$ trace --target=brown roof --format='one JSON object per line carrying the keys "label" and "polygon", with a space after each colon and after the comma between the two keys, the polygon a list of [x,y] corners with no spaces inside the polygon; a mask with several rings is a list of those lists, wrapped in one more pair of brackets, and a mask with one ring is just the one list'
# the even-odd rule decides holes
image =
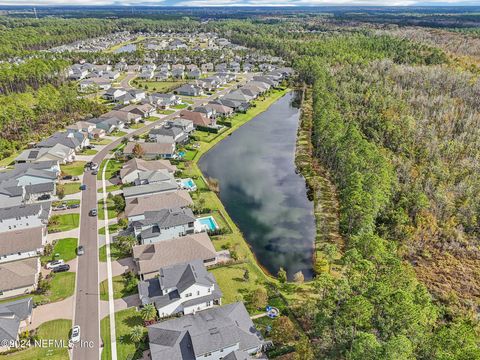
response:
{"label": "brown roof", "polygon": [[[138,142],[144,151],[146,155],[152,155],[171,154],[173,151],[172,144],[166,143],[141,142]],[[124,150],[124,154],[128,155],[133,153],[133,148],[137,142],[128,142]]]}
{"label": "brown roof", "polygon": [[16,261],[4,263],[0,263],[0,291],[6,291],[34,285],[36,282],[36,277],[39,270],[39,261],[38,257],[34,257]]}
{"label": "brown roof", "polygon": [[228,114],[233,113],[233,109],[230,107],[224,105],[212,103],[210,103],[204,106],[207,108],[210,108],[215,110],[215,111],[219,113]]}
{"label": "brown roof", "polygon": [[116,117],[116,118],[125,122],[128,122],[133,119],[137,118],[141,118],[141,115],[119,110],[112,110],[100,116],[102,118],[107,118]]}
{"label": "brown roof", "polygon": [[37,227],[5,232],[0,235],[0,254],[11,254],[20,252],[33,251],[39,249],[43,247],[43,234],[44,228],[41,226]]}
{"label": "brown roof", "polygon": [[189,262],[196,259],[206,260],[216,258],[216,251],[207,233],[203,232],[172,239],[167,241],[161,241],[157,243],[134,246],[133,251],[133,256],[138,265],[138,270],[140,274],[146,274],[158,271],[162,267],[173,265],[179,263]]}
{"label": "brown roof", "polygon": [[120,109],[120,111],[130,112],[137,109],[141,111],[142,112],[147,112],[153,110],[154,108],[152,105],[148,104],[130,104],[132,105],[128,105]]}
{"label": "brown roof", "polygon": [[203,114],[199,112],[192,111],[186,110],[184,110],[180,112],[180,117],[190,120],[194,123],[194,125],[204,126],[208,126],[212,124],[212,121]]}
{"label": "brown roof", "polygon": [[177,171],[177,166],[173,165],[167,160],[156,160],[148,161],[141,159],[133,158],[124,164],[123,168],[120,171],[120,177],[122,178],[126,176],[137,169],[143,171],[148,171],[163,170],[165,169],[172,173]]}
{"label": "brown roof", "polygon": [[180,208],[191,206],[193,202],[188,191],[184,190],[180,190],[174,192],[157,194],[150,196],[128,199],[126,200],[125,213],[126,217],[142,214],[146,211],[151,211],[163,209]]}

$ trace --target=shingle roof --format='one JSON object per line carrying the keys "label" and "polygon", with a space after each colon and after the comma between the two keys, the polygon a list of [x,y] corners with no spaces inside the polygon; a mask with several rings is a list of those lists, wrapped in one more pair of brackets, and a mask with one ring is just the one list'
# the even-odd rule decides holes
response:
{"label": "shingle roof", "polygon": [[158,271],[159,268],[168,266],[184,262],[188,262],[197,259],[204,261],[216,258],[216,251],[207,233],[202,232],[152,244],[134,246],[133,251],[133,255],[137,262],[138,268],[140,274],[146,274]]}
{"label": "shingle roof", "polygon": [[1,233],[0,238],[0,255],[4,255],[16,253],[20,252],[35,251],[43,247],[43,239],[44,227],[38,226],[39,227],[21,229],[19,230],[10,231]]}
{"label": "shingle roof", "polygon": [[0,291],[5,291],[34,285],[36,280],[36,276],[39,271],[39,261],[37,257],[4,263],[0,263]]}
{"label": "shingle roof", "polygon": [[142,214],[147,211],[151,211],[166,208],[180,208],[193,205],[193,201],[188,191],[186,190],[180,190],[173,192],[156,194],[139,198],[127,199],[126,201],[125,214],[127,217]]}
{"label": "shingle roof", "polygon": [[161,228],[168,228],[183,225],[195,221],[195,218],[191,209],[189,208],[179,208],[175,209],[162,209],[155,211],[148,211],[144,213],[145,219],[135,221],[131,224],[134,226],[141,225],[139,226],[157,225]]}
{"label": "shingle roof", "polygon": [[25,217],[34,215],[39,214],[39,217],[43,220],[48,219],[48,215],[50,211],[51,203],[49,202],[41,202],[43,203],[30,204],[8,207],[0,208],[0,220],[10,219],[20,217]]}
{"label": "shingle roof", "polygon": [[195,314],[169,320],[149,326],[148,330],[152,360],[168,359],[175,360],[195,359],[205,354],[239,344],[239,350],[249,350],[261,346],[263,342],[255,328],[243,303],[235,303],[202,311]]}
{"label": "shingle roof", "polygon": [[172,181],[170,182],[162,182],[143,185],[134,186],[128,187],[123,188],[123,193],[125,198],[137,197],[140,196],[157,194],[158,193],[169,192],[177,190],[178,188],[177,184]]}
{"label": "shingle roof", "polygon": [[32,313],[33,305],[33,301],[31,297],[26,298],[10,302],[0,303],[0,342],[3,340],[16,340],[18,334],[21,321],[26,320]]}
{"label": "shingle roof", "polygon": [[121,179],[136,170],[145,171],[162,170],[164,169],[170,171],[168,172],[173,172],[177,171],[177,166],[173,165],[167,160],[157,160],[147,161],[142,159],[134,158],[124,164],[121,170],[120,169],[120,173]]}

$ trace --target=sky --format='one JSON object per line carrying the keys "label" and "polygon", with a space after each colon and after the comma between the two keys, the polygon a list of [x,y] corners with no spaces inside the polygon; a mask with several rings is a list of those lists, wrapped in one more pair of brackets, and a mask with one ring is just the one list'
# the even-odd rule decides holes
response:
{"label": "sky", "polygon": [[323,6],[327,5],[354,6],[414,6],[419,5],[423,6],[428,5],[449,5],[453,6],[466,5],[476,5],[480,6],[480,0],[72,0],[0,0],[0,5],[14,5],[18,6],[27,5],[37,6],[48,5],[88,5],[92,6],[99,5],[113,5],[136,6],[198,6],[202,7],[209,6]]}

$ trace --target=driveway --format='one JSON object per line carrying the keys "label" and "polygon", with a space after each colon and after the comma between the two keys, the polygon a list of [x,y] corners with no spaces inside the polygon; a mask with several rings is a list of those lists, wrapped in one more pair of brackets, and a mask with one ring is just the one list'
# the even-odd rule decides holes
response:
{"label": "driveway", "polygon": [[[134,263],[133,258],[129,257],[131,258],[119,259],[121,260],[112,261],[112,277],[124,274],[127,271],[131,270],[135,270],[135,266]],[[101,263],[101,266],[99,268],[99,278],[100,282],[101,282],[107,279],[107,268],[106,263]]]}
{"label": "driveway", "polygon": [[39,306],[33,309],[31,329],[35,329],[42,324],[48,321],[60,319],[72,319],[73,312],[74,296],[70,297],[61,301],[60,301]]}
{"label": "driveway", "polygon": [[[141,305],[141,301],[137,293],[123,298],[114,300],[114,306],[115,312],[121,311],[133,307],[137,307]],[[109,315],[108,301],[100,301],[100,320]]]}

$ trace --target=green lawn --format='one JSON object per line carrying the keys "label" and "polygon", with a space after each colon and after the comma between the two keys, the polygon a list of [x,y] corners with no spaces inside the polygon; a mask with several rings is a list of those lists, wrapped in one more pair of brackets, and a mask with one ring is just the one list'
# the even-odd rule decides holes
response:
{"label": "green lawn", "polygon": [[77,213],[73,213],[71,214],[53,215],[50,219],[48,226],[48,231],[49,233],[66,231],[74,229],[79,226],[79,219],[80,215]]}
{"label": "green lawn", "polygon": [[[115,233],[121,229],[121,227],[117,224],[116,223],[114,224],[109,225],[109,230],[110,236],[113,233]],[[103,227],[99,229],[98,233],[101,235],[106,235],[106,231],[105,227]]]}
{"label": "green lawn", "polygon": [[[111,243],[110,246],[111,257],[112,261],[129,257],[132,256],[128,253],[124,253],[116,244],[117,243]],[[103,245],[103,246],[99,248],[99,260],[102,262],[106,262],[106,245]]]}
{"label": "green lawn", "polygon": [[182,104],[178,104],[171,107],[174,109],[183,109],[189,106],[189,104],[185,104],[181,103]]}
{"label": "green lawn", "polygon": [[[120,275],[112,278],[113,285],[114,299],[118,299],[123,298],[127,296],[133,295],[138,293],[137,285],[138,281],[136,278],[130,279],[124,275]],[[100,299],[103,300],[108,301],[108,280],[105,280],[100,283]]]}
{"label": "green lawn", "polygon": [[150,91],[151,92],[158,92],[163,93],[172,91],[183,84],[187,82],[183,80],[175,81],[146,81],[137,79],[137,83],[134,87],[145,89],[145,88],[145,84],[148,88],[146,90]]}
{"label": "green lawn", "polygon": [[[137,325],[143,325],[143,321],[135,308],[130,308],[115,313],[115,319],[117,342],[117,356],[118,360],[135,359],[141,358],[142,353],[147,347],[145,342],[135,343],[130,339],[130,329]],[[107,357],[111,353],[110,346],[109,319],[108,316],[101,320],[101,338],[105,345],[104,351],[105,357],[102,352],[102,359],[106,360],[111,358]],[[147,329],[144,327],[145,335],[145,340],[147,335]]]}
{"label": "green lawn", "polygon": [[75,286],[75,282],[76,274],[73,272],[64,272],[62,273],[58,273],[53,275],[51,282],[51,286],[48,297],[50,302],[54,302],[62,300],[71,296],[74,294]]}
{"label": "green lawn", "polygon": [[111,351],[110,330],[110,318],[111,317],[107,316],[101,320],[100,323],[100,327],[101,339],[103,343],[103,348],[102,353],[101,360],[110,360],[111,358]]}
{"label": "green lawn", "polygon": [[[114,191],[119,190],[123,187],[122,186],[121,184],[118,184],[114,185],[108,185],[106,188],[106,190],[107,194]],[[99,187],[97,190],[98,193],[102,193],[103,191],[103,187]]]}
{"label": "green lawn", "polygon": [[98,151],[94,149],[85,149],[79,153],[79,155],[83,155],[88,156],[94,155],[98,153]]}
{"label": "green lawn", "polygon": [[81,191],[80,188],[81,183],[79,182],[71,182],[63,184],[62,185],[64,189],[64,193],[65,195],[69,195],[77,193]]}
{"label": "green lawn", "polygon": [[168,109],[166,110],[161,110],[157,111],[158,114],[169,115],[175,112],[175,110]]}
{"label": "green lawn", "polygon": [[[9,360],[38,360],[42,359],[57,360],[68,360],[69,357],[67,348],[51,346],[53,347],[33,347],[8,355],[1,356],[3,358]],[[64,340],[65,344],[67,344],[69,332],[71,328],[72,324],[71,320],[52,320],[39,326],[36,332],[39,339]]]}
{"label": "green lawn", "polygon": [[127,133],[123,131],[118,130],[113,132],[109,135],[115,137],[120,137],[126,135],[127,135]]}
{"label": "green lawn", "polygon": [[[49,255],[42,256],[41,259],[42,264],[44,264],[55,259],[62,259],[67,262],[77,257],[76,250],[78,241],[77,238],[66,238],[64,239],[56,240],[54,247],[51,254]],[[58,256],[54,255],[58,254]]]}
{"label": "green lawn", "polygon": [[[110,160],[105,171],[105,179],[107,180],[112,178],[116,172],[120,170],[123,166],[123,162],[115,159],[110,159]],[[103,168],[108,160],[103,160],[99,168],[99,171],[97,175],[97,179],[101,181],[102,177]]]}
{"label": "green lawn", "polygon": [[106,145],[110,144],[113,140],[105,138],[102,139],[89,141],[93,145]]}
{"label": "green lawn", "polygon": [[79,176],[83,174],[84,172],[85,161],[75,161],[71,163],[66,165],[61,165],[61,170],[64,175]]}
{"label": "green lawn", "polygon": [[[107,211],[108,219],[112,219],[117,217],[118,214],[114,207],[114,202],[110,199],[107,198]],[[98,218],[101,220],[105,220],[104,205],[103,199],[102,199],[98,201]]]}
{"label": "green lawn", "polygon": [[147,124],[140,122],[130,125],[130,128],[133,129],[139,129],[145,126]]}
{"label": "green lawn", "polygon": [[10,156],[0,160],[0,167],[5,167],[11,165],[16,157],[20,154],[19,153],[15,153]]}

